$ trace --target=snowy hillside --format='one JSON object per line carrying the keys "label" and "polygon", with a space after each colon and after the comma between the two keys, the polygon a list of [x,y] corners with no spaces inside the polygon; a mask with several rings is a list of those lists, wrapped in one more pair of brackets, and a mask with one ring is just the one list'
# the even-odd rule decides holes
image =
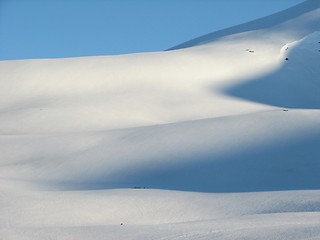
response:
{"label": "snowy hillside", "polygon": [[284,11],[255,21],[207,35],[174,47],[171,51],[114,56],[35,60],[0,61],[0,239],[33,239],[270,239],[320,239],[320,0],[310,0]]}

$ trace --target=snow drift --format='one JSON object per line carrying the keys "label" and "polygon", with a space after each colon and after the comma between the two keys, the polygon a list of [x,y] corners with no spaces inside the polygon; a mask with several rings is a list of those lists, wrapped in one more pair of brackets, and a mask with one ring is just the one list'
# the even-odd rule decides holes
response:
{"label": "snow drift", "polygon": [[320,110],[319,62],[320,58],[320,3],[316,0],[310,0],[280,13],[245,24],[207,35],[175,47],[173,51],[116,56],[7,61],[0,62],[1,81],[0,102],[0,238],[7,239],[175,239],[179,238],[196,239],[315,239],[320,237],[320,174]]}

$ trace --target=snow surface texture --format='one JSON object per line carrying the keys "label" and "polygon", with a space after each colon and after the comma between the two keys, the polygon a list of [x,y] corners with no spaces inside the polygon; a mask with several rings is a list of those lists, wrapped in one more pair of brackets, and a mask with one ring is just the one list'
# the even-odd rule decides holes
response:
{"label": "snow surface texture", "polygon": [[193,40],[178,47],[188,47],[172,51],[115,56],[60,59],[5,61],[0,62],[0,177],[0,239],[10,240],[77,239],[264,239],[320,239],[320,63],[320,0],[310,0],[280,13]]}

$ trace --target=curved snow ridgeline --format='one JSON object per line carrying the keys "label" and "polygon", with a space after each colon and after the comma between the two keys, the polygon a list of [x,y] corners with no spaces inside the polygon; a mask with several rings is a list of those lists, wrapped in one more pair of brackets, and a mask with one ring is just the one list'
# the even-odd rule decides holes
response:
{"label": "curved snow ridgeline", "polygon": [[204,36],[178,46],[172,51],[114,56],[32,60],[0,61],[0,239],[219,239],[320,239],[320,233],[320,67],[320,0],[309,0],[285,11],[245,24]]}
{"label": "curved snow ridgeline", "polygon": [[[170,50],[185,48],[203,44],[212,42],[220,38],[236,34],[247,32],[263,30],[272,32],[282,30],[278,33],[285,35],[286,37],[301,38],[306,35],[312,33],[318,24],[315,20],[315,18],[318,18],[320,3],[318,0],[308,0],[304,2],[286,10],[280,12],[263,18],[239,25],[208,34],[186,42],[179,45],[171,48]],[[313,12],[313,14],[309,13]]]}

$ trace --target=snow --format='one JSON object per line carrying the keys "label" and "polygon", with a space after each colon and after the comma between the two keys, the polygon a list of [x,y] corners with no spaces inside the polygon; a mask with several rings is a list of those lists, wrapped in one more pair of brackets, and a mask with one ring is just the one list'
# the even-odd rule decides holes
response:
{"label": "snow", "polygon": [[0,117],[0,239],[204,239],[320,239],[320,110],[319,54],[320,44],[320,5],[318,0],[310,0],[283,12],[242,25],[205,36],[182,45],[173,51],[112,56],[33,60],[1,61]]}
{"label": "snow", "polygon": [[170,49],[177,49],[189,47],[214,41],[220,38],[241,33],[248,32],[254,32],[262,30],[270,33],[281,35],[285,38],[300,38],[313,32],[318,27],[317,20],[319,20],[319,12],[320,2],[317,0],[308,0],[304,2],[293,7],[278,13],[269,16],[236,26],[226,29],[211,33],[189,41],[181,44]]}

